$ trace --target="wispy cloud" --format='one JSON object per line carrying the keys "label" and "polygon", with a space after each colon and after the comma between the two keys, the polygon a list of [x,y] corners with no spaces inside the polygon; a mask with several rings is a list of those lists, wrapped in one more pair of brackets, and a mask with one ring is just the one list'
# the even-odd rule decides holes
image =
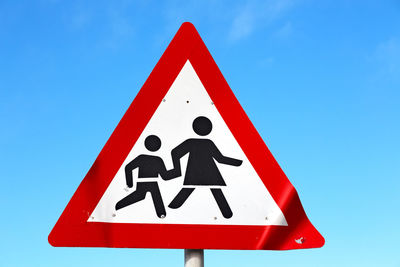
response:
{"label": "wispy cloud", "polygon": [[106,16],[107,20],[107,27],[108,37],[104,39],[104,44],[110,48],[116,49],[124,39],[129,39],[133,36],[134,32],[134,28],[132,22],[130,18],[125,12],[127,8],[128,2],[123,5],[111,6]]}
{"label": "wispy cloud", "polygon": [[[163,8],[163,14],[166,22],[165,26],[168,33],[174,32],[179,25],[184,21],[200,22],[203,27],[208,27],[213,29],[212,31],[220,37],[222,33],[225,33],[228,41],[233,42],[243,39],[250,36],[256,31],[271,25],[274,22],[282,18],[295,6],[302,0],[269,0],[219,1],[212,0],[198,1],[190,0],[184,1],[170,0]],[[293,28],[290,21],[281,30],[281,35],[289,36]]]}
{"label": "wispy cloud", "polygon": [[128,1],[114,2],[106,3],[108,2],[98,2],[95,7],[84,2],[78,1],[72,6],[70,10],[66,10],[64,14],[64,19],[66,27],[72,31],[78,33],[91,33],[95,28],[96,30],[98,39],[96,43],[98,46],[112,49],[116,49],[127,39],[131,38],[134,33],[134,22],[131,15],[128,10],[132,7],[132,3]]}
{"label": "wispy cloud", "polygon": [[228,18],[230,12],[226,10],[226,6],[230,6],[230,1],[220,1],[208,0],[202,1],[190,0],[184,1],[176,0],[172,0],[167,2],[162,8],[164,17],[165,17],[167,30],[176,31],[176,26],[185,21],[190,21],[192,22],[201,21],[201,23],[207,25],[212,24],[216,26],[220,24],[224,24]]}
{"label": "wispy cloud", "polygon": [[247,36],[253,32],[255,25],[254,25],[257,15],[256,17],[255,11],[252,6],[248,4],[248,5],[245,6],[240,8],[241,9],[239,13],[234,17],[231,28],[229,37],[233,40],[237,40],[243,38]]}
{"label": "wispy cloud", "polygon": [[80,30],[84,29],[87,25],[89,25],[92,19],[92,13],[88,10],[85,9],[81,7],[78,7],[76,11],[70,15],[69,22],[70,22],[69,25],[75,30]]}
{"label": "wispy cloud", "polygon": [[293,30],[293,27],[291,22],[289,21],[287,21],[282,27],[277,30],[275,35],[279,38],[284,39],[288,38],[292,34]]}
{"label": "wispy cloud", "polygon": [[[237,11],[234,16],[229,35],[230,39],[234,41],[244,38],[250,35],[262,25],[264,26],[269,24],[275,20],[281,17],[292,8],[296,4],[294,0],[270,0],[264,1],[250,0],[237,7]],[[292,30],[292,26],[290,22],[283,27],[281,33],[282,35],[287,34]]]}
{"label": "wispy cloud", "polygon": [[380,65],[380,74],[382,75],[399,78],[400,76],[400,38],[391,38],[379,44],[378,45],[375,54],[376,58]]}

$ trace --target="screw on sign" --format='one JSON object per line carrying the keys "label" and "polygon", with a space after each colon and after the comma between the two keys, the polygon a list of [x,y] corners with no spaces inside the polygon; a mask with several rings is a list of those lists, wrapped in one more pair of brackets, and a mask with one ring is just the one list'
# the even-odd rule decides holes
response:
{"label": "screw on sign", "polygon": [[68,204],[49,236],[49,242],[54,246],[94,247],[167,248],[187,248],[187,263],[193,257],[203,258],[198,249],[214,249],[281,250],[323,247],[324,239],[308,220],[296,191],[276,161],[240,105],[193,25],[185,22],[180,28],[102,150]]}

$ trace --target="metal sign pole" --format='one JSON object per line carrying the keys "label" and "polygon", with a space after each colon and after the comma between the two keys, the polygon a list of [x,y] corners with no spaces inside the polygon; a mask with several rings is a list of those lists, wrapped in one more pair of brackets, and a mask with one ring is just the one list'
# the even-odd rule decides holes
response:
{"label": "metal sign pole", "polygon": [[184,251],[185,263],[184,267],[204,267],[204,250],[202,249],[185,249]]}

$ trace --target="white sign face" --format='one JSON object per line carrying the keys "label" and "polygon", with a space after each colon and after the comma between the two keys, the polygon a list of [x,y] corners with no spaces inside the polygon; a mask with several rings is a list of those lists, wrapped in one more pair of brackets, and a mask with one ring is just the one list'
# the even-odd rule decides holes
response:
{"label": "white sign face", "polygon": [[[127,157],[89,218],[87,222],[132,223],[178,224],[235,225],[287,225],[285,217],[259,177],[222,118],[189,61],[187,61]],[[127,184],[127,173],[132,174],[131,189]],[[174,155],[174,163],[171,154],[171,150]],[[158,149],[158,141],[162,142]],[[176,168],[178,162],[181,168]],[[163,166],[169,171],[165,172]]]}

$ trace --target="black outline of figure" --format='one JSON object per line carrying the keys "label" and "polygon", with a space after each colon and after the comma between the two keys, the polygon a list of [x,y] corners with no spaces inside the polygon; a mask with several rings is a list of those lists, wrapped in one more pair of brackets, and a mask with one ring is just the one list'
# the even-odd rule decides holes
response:
{"label": "black outline of figure", "polygon": [[[133,180],[132,171],[137,168],[139,169],[137,186],[135,191],[117,202],[114,209],[118,210],[145,199],[147,192],[151,194],[156,213],[159,218],[164,218],[166,215],[166,211],[159,188],[158,183],[155,181],[148,182],[144,181],[138,181],[147,178],[157,178],[159,174],[163,180],[168,180],[174,178],[166,169],[163,160],[158,156],[142,154],[138,156],[125,166],[125,171],[126,183],[129,188],[133,188]],[[161,140],[155,135],[151,135],[145,138],[145,146],[149,151],[156,152],[161,146]]]}
{"label": "black outline of figure", "polygon": [[[230,218],[234,215],[220,187],[214,188],[212,186],[226,186],[222,177],[214,160],[220,163],[235,166],[240,166],[243,160],[240,160],[224,156],[220,152],[214,142],[209,139],[199,138],[192,138],[186,140],[171,151],[174,168],[170,171],[175,176],[181,176],[181,172],[180,159],[189,152],[189,156],[184,179],[184,186],[171,202],[168,207],[175,209],[180,208],[197,186],[209,186],[216,202],[222,214],[226,218]],[[195,119],[192,124],[194,132],[201,136],[206,136],[212,131],[212,123],[207,117],[201,116]]]}

